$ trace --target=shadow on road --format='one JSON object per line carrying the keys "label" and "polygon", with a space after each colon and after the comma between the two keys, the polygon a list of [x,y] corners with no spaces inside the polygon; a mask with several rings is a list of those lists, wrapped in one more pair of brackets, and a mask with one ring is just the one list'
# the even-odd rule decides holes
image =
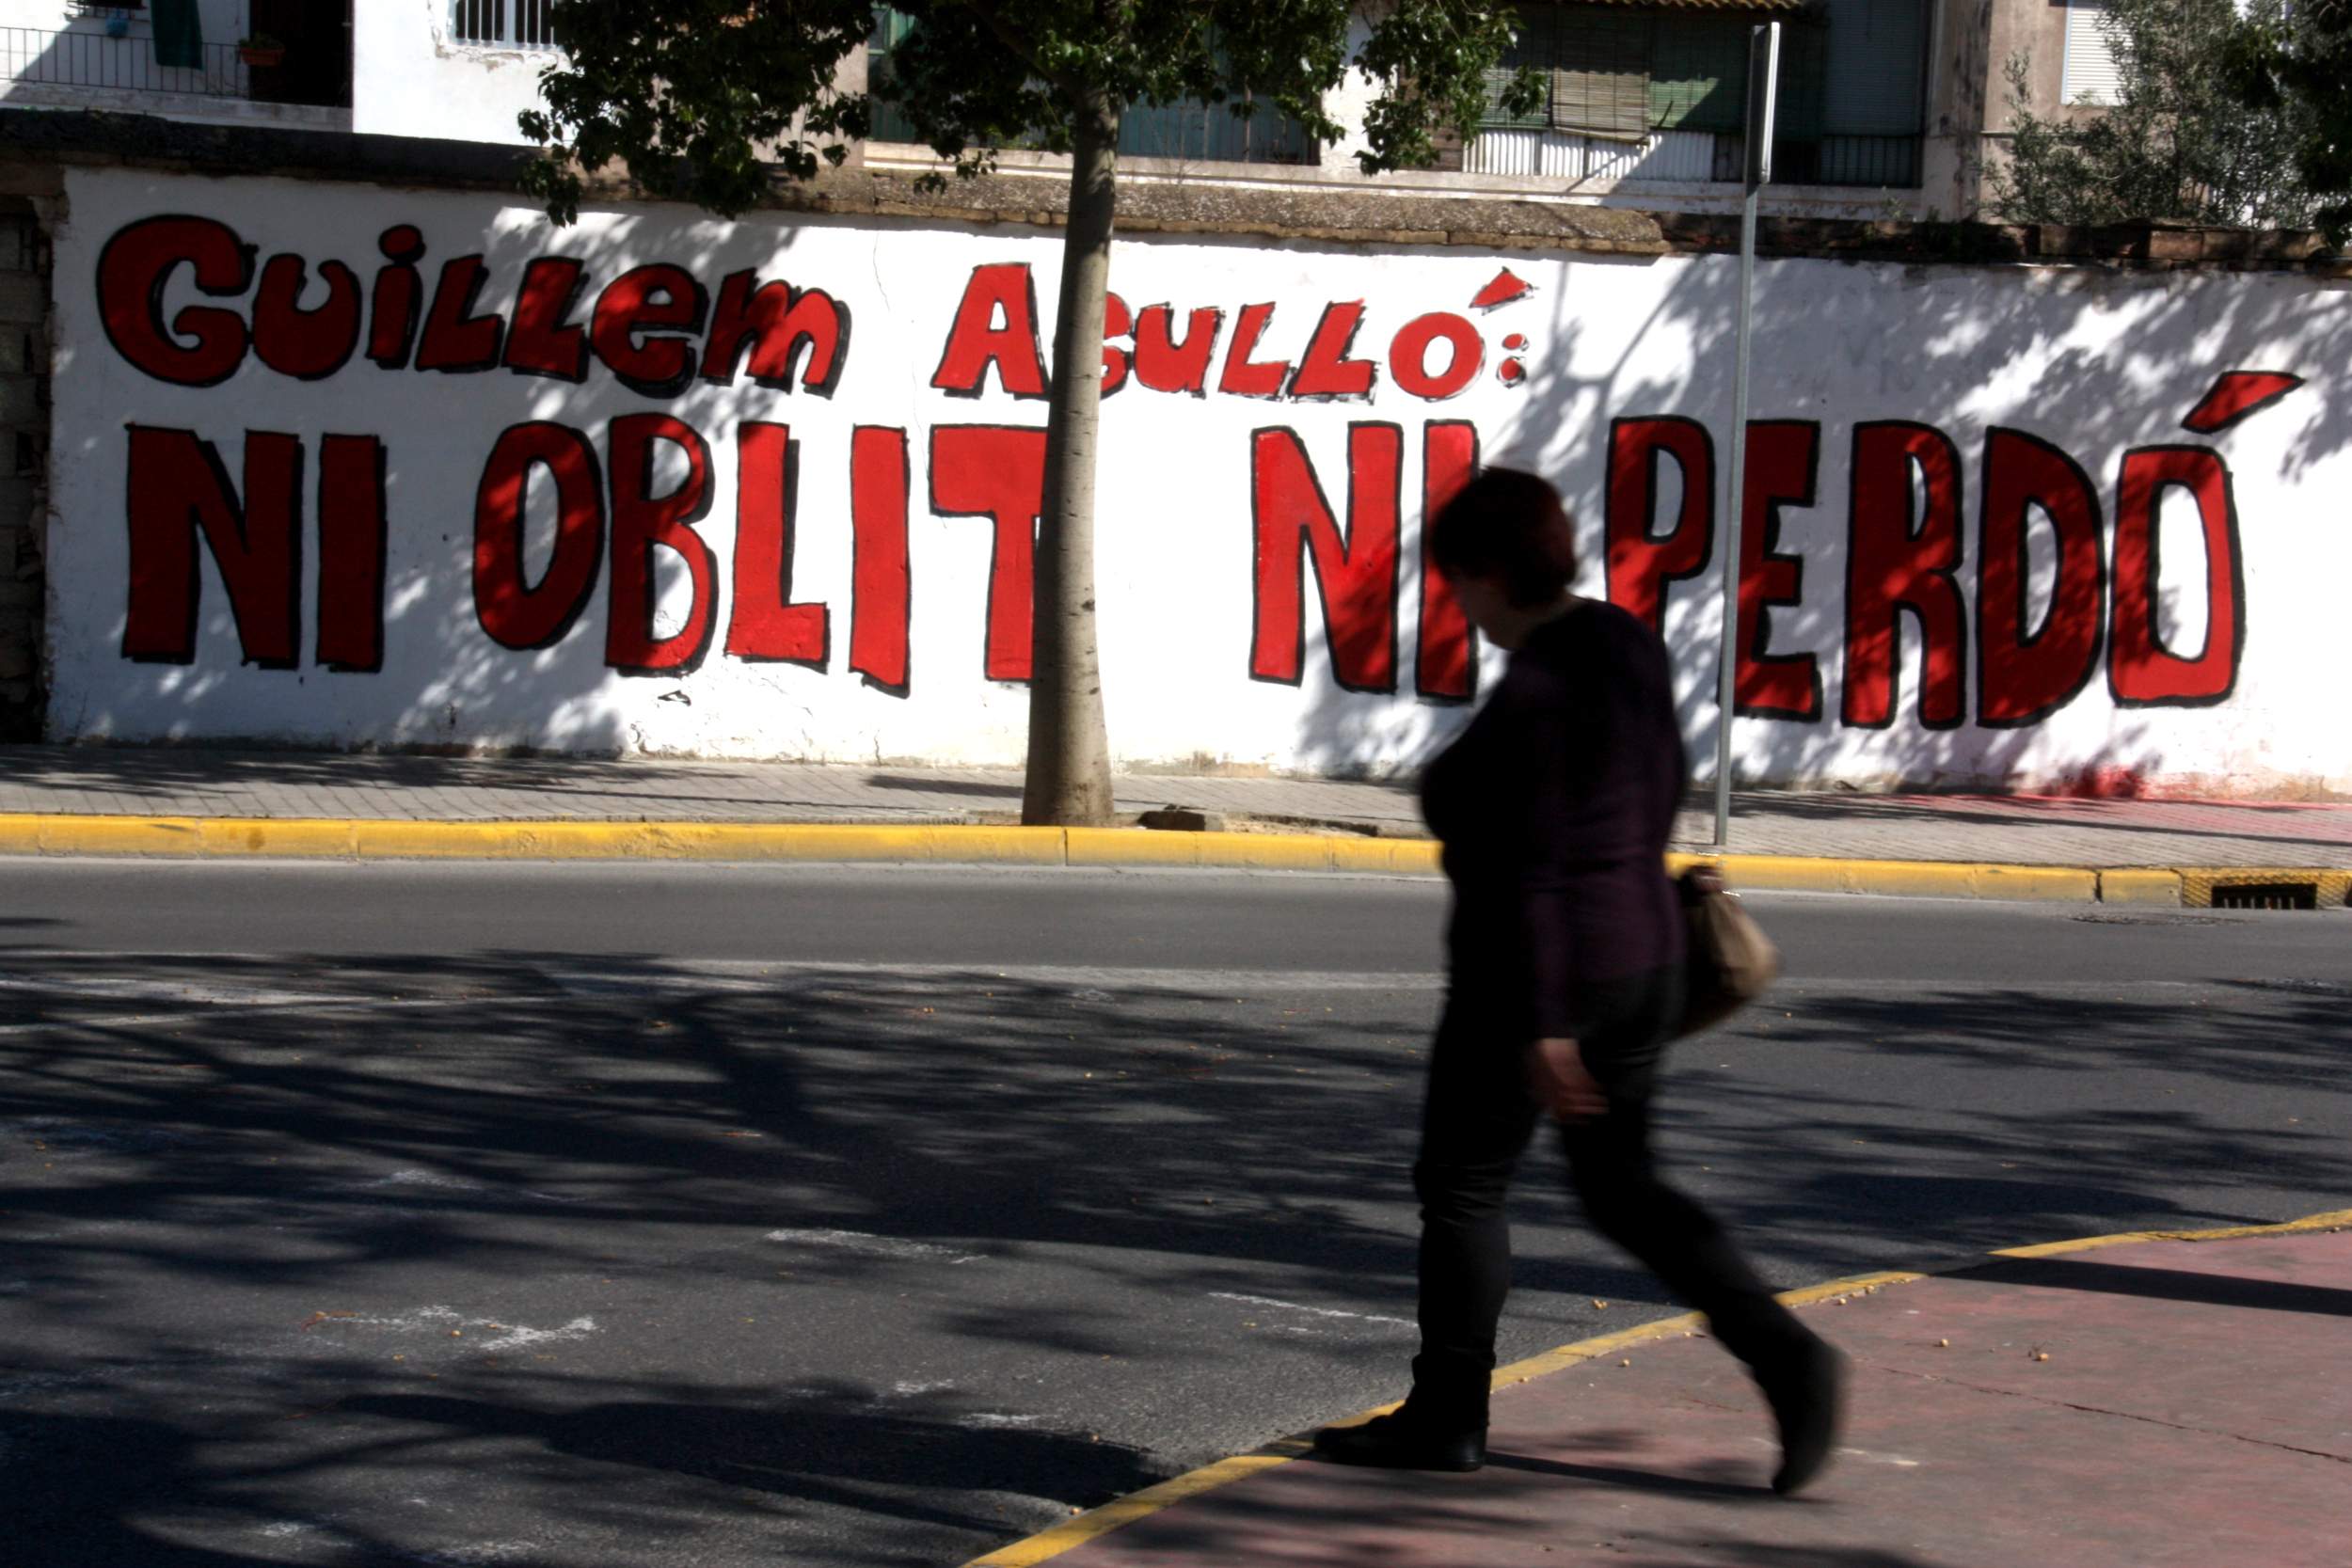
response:
{"label": "shadow on road", "polygon": [[[1401,1212],[1431,996],[1374,992],[1336,1013],[1320,994],[1099,991],[991,975],[898,977],[867,970],[730,970],[518,951],[414,961],[32,958],[0,950],[0,1142],[13,1180],[0,1229],[0,1316],[35,1353],[0,1381],[0,1449],[11,1474],[0,1528],[72,1544],[56,1562],[210,1565],[242,1560],[174,1542],[175,1522],[229,1520],[377,1549],[365,1523],[304,1512],[313,1474],[485,1465],[547,1512],[690,1536],[711,1510],[834,1508],[872,1522],[871,1561],[924,1560],[1016,1531],[991,1497],[1099,1502],[1165,1473],[1168,1462],[1078,1432],[975,1424],[976,1411],[890,1402],[869,1386],[775,1386],[751,1370],[660,1385],[517,1357],[469,1360],[437,1383],[317,1343],[226,1344],[135,1327],[125,1300],[384,1277],[421,1259],[518,1277],[592,1275],[678,1290],[775,1285],[774,1259],[741,1239],[781,1226],[1009,1259],[1069,1248],[1183,1298],[1245,1291],[1273,1264],[1293,1291],[1408,1312],[1413,1241]],[[2082,1106],[2041,1120],[1973,1093],[2024,1065],[2093,1085],[2145,1062],[2148,1039],[2211,1082],[2294,1091],[2340,1084],[2342,997],[2249,986],[2194,1012],[2117,999],[2076,1007],[2020,990],[1818,996],[1690,1049],[1664,1131],[1679,1170],[1712,1169],[1708,1198],[1746,1235],[1805,1237],[1795,1259],[1816,1276],[1881,1264],[1889,1234],[1951,1252],[2080,1230],[2239,1218],[2180,1209],[2167,1195],[2185,1185],[2325,1188],[2341,1178],[2341,1148],[2294,1129],[2233,1126],[2188,1099],[2173,1113]],[[1095,1357],[1133,1347],[1078,1301],[968,1299],[938,1319],[974,1351],[1019,1346]],[[1903,1126],[1901,1171],[1882,1146],[1905,1108],[1844,1067],[1888,1061],[1954,1085],[1943,1114]],[[1644,1280],[1613,1263],[1533,1257],[1521,1288],[1644,1302]],[[851,1250],[807,1249],[793,1274],[856,1283],[888,1263]],[[651,1226],[709,1240],[648,1261],[613,1239]],[[1565,1221],[1566,1200],[1531,1165],[1520,1218]],[[1827,1078],[1779,1071],[1800,1046]]]}

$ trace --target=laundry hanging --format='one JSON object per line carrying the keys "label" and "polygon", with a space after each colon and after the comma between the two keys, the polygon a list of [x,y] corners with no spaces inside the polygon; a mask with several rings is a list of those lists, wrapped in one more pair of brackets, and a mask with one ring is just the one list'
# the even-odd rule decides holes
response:
{"label": "laundry hanging", "polygon": [[203,44],[199,0],[151,0],[154,62],[160,67],[197,70],[203,69]]}

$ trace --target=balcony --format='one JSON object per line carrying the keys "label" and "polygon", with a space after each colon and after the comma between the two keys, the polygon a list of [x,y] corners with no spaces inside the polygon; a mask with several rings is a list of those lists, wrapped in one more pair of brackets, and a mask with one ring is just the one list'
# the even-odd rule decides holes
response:
{"label": "balcony", "polygon": [[161,64],[147,23],[117,12],[93,25],[58,30],[0,26],[0,107],[104,110],[215,123],[276,123],[320,129],[350,128],[349,58],[303,36],[291,40],[275,56],[248,56],[235,42],[206,41],[196,47],[196,64]]}
{"label": "balcony", "polygon": [[[1713,184],[1738,182],[1742,178],[1744,136],[1704,131],[1658,130],[1639,138],[1606,137],[1559,130],[1487,128],[1466,148],[1463,167],[1469,173],[1583,183],[1592,182]],[[1813,140],[1776,142],[1773,177],[1776,184],[1910,191],[1920,185],[1922,138],[1917,135],[1831,135]]]}

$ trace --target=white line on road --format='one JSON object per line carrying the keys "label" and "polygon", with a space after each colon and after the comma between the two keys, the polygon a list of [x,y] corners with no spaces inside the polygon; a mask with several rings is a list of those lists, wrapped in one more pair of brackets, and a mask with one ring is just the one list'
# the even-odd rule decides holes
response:
{"label": "white line on road", "polygon": [[784,1228],[766,1233],[766,1240],[805,1246],[825,1247],[867,1256],[909,1259],[942,1259],[956,1264],[983,1259],[985,1254],[959,1254],[952,1248],[917,1241],[835,1229],[810,1229]]}
{"label": "white line on road", "polygon": [[1321,1318],[1348,1320],[1412,1328],[1416,1326],[1412,1322],[1394,1317],[1362,1313],[1289,1303],[1274,1298],[1223,1291],[1211,1291],[1211,1298],[1306,1314]]}
{"label": "white line on road", "polygon": [[445,1306],[433,1306],[388,1316],[328,1314],[316,1318],[309,1327],[323,1328],[348,1326],[383,1328],[397,1333],[433,1332],[462,1338],[467,1330],[490,1329],[492,1337],[476,1339],[465,1348],[476,1351],[505,1351],[530,1345],[575,1340],[598,1331],[594,1317],[580,1316],[559,1327],[541,1329],[491,1319],[467,1317]]}

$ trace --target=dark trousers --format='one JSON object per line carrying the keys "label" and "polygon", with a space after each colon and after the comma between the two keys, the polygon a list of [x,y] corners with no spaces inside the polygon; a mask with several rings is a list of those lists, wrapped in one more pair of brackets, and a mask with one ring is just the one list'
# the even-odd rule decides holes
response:
{"label": "dark trousers", "polygon": [[[1450,1003],[1434,1048],[1422,1148],[1413,1174],[1423,1219],[1419,1260],[1421,1352],[1414,1361],[1414,1407],[1444,1420],[1484,1425],[1498,1322],[1510,1285],[1511,1256],[1504,1196],[1541,1115],[1525,1085],[1521,1039],[1502,1037],[1459,1003]],[[1588,988],[1579,1047],[1610,1101],[1605,1116],[1559,1126],[1570,1183],[1596,1228],[1647,1267],[1681,1302],[1708,1315],[1713,1334],[1735,1354],[1765,1376],[1791,1365],[1813,1338],[1745,1261],[1713,1216],[1659,1177],[1649,1146],[1649,1110],[1657,1071],[1681,1009],[1679,973],[1665,969],[1636,979]]]}

